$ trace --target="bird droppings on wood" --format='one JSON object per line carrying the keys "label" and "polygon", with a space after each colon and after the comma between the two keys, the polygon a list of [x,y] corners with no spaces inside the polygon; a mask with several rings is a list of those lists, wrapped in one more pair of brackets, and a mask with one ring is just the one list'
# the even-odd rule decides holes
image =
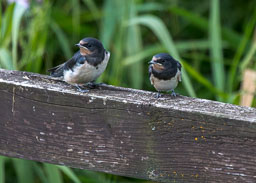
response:
{"label": "bird droppings on wood", "polygon": [[90,133],[93,133],[95,131],[89,130],[87,129],[86,131]]}
{"label": "bird droppings on wood", "polygon": [[46,139],[40,138],[39,137],[39,141],[44,142],[45,140]]}
{"label": "bird droppings on wood", "polygon": [[155,170],[151,170],[147,172],[147,174],[149,178],[149,179],[156,180],[154,179],[158,178],[158,176],[155,172]]}
{"label": "bird droppings on wood", "polygon": [[13,87],[12,94],[13,94],[12,97],[12,110],[11,110],[13,114],[14,115],[15,110],[14,112],[15,102],[15,87]]}
{"label": "bird droppings on wood", "polygon": [[107,103],[107,97],[105,98],[103,98],[103,105],[106,105]]}
{"label": "bird droppings on wood", "polygon": [[142,155],[141,160],[141,161],[148,160],[150,158],[148,156],[144,157]]}

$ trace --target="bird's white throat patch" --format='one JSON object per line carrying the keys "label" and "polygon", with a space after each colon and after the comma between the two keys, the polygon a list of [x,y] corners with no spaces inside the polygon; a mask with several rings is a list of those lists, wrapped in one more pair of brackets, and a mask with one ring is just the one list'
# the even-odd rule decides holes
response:
{"label": "bird's white throat patch", "polygon": [[99,64],[95,67],[96,66],[90,65],[86,60],[84,64],[76,64],[73,69],[73,72],[72,70],[68,70],[64,71],[64,81],[71,84],[84,84],[95,80],[103,73],[107,66],[109,60],[110,54],[110,52],[105,51],[105,53],[104,60]]}

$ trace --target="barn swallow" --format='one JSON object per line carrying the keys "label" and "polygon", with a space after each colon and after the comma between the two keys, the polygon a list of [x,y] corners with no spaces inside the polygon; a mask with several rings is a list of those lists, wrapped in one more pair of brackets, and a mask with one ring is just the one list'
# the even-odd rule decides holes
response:
{"label": "barn swallow", "polygon": [[174,91],[178,84],[178,82],[181,82],[181,64],[171,56],[169,54],[165,53],[162,53],[155,55],[149,63],[149,75],[150,81],[151,83],[158,92],[156,97],[158,98],[161,96],[160,92],[163,91],[172,91],[171,95],[175,97],[177,95]]}
{"label": "barn swallow", "polygon": [[76,45],[81,49],[75,53],[71,59],[62,64],[48,70],[51,76],[56,77],[62,77],[64,81],[77,87],[79,91],[84,92],[88,92],[88,90],[81,89],[79,85],[86,84],[94,84],[94,81],[103,73],[107,66],[110,55],[110,52],[106,51],[103,46],[101,42],[97,39],[88,37],[83,39]]}

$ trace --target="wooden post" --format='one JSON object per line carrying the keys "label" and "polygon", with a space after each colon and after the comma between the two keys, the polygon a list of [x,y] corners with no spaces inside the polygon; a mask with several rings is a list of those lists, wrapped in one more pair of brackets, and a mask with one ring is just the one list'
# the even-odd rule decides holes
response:
{"label": "wooden post", "polygon": [[242,93],[240,103],[243,106],[251,106],[251,104],[252,104],[256,89],[256,71],[250,69],[246,69],[244,72],[243,76],[242,87]]}
{"label": "wooden post", "polygon": [[181,96],[173,98],[168,94],[159,99],[154,98],[155,93],[104,85],[85,94],[77,92],[76,88],[47,76],[24,72],[0,70],[0,155],[38,161],[84,169],[106,172],[113,174],[165,182],[256,182],[256,108],[243,107],[212,101]]}

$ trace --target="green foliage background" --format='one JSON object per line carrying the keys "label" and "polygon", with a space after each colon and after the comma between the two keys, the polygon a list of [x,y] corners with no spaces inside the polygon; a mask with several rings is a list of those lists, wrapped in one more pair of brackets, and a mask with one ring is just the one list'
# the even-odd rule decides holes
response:
{"label": "green foliage background", "polygon": [[[249,68],[256,69],[255,57],[256,45],[256,36],[253,37],[256,21],[256,1],[252,0],[245,1],[241,0],[231,1],[209,0],[205,1],[197,0],[192,1],[180,0],[74,0],[62,1],[39,0],[29,2],[27,9],[22,3],[10,3],[1,0],[0,7],[0,68],[22,70],[46,74],[46,69],[61,63],[70,58],[77,49],[74,45],[83,37],[96,37],[102,41],[106,49],[111,52],[110,62],[106,70],[99,80],[106,83],[119,86],[150,90],[154,90],[148,81],[147,64],[154,54],[161,52],[167,52],[183,63],[183,81],[176,90],[179,94],[195,97],[205,98],[230,103],[239,104],[241,77],[244,69]],[[9,182],[27,183],[38,182],[52,182],[56,183],[67,182],[101,182],[120,182],[124,183],[133,182],[147,182],[138,180],[81,170],[72,170],[66,167],[56,166],[28,161],[0,157],[0,183]],[[255,100],[252,106],[256,106]]]}

